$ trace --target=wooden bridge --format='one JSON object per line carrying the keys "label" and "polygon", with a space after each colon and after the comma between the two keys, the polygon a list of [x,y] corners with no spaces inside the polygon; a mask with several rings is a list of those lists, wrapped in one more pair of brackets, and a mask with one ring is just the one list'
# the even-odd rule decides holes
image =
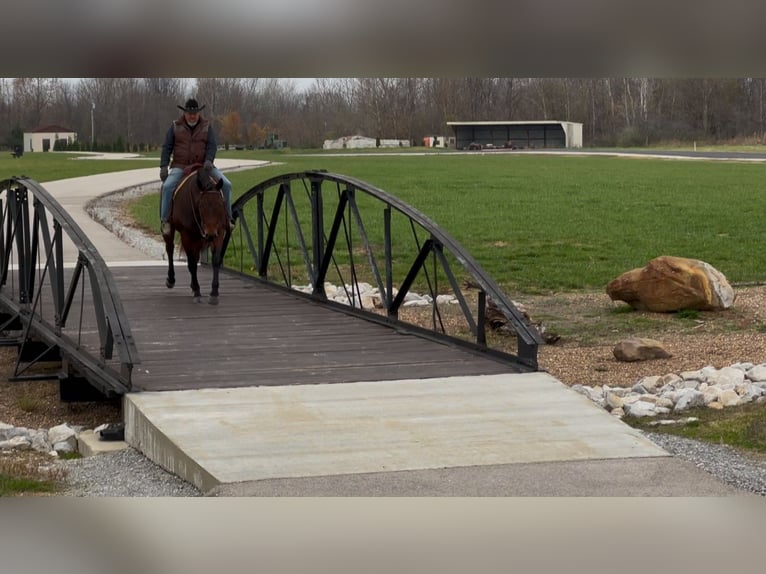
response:
{"label": "wooden bridge", "polygon": [[[8,340],[19,345],[24,362],[60,354],[66,364],[59,376],[69,391],[92,388],[109,397],[135,390],[172,390],[285,383],[285,373],[305,373],[305,383],[399,378],[406,374],[422,378],[440,375],[535,371],[539,334],[455,240],[424,216],[383,191],[356,180],[323,172],[285,174],[253,186],[232,207],[240,222],[237,235],[226,242],[230,261],[237,261],[239,269],[229,269],[230,286],[224,308],[194,307],[187,298],[165,291],[162,270],[153,265],[115,269],[120,262],[108,254],[113,270],[102,255],[105,245],[93,243],[75,221],[40,183],[24,178],[11,178],[0,185],[6,197],[0,246],[4,278],[0,301],[5,310],[5,331],[17,333]],[[519,355],[495,350],[487,344],[486,304],[489,297],[504,313],[517,332]],[[416,298],[428,308],[405,319],[407,300],[416,284],[428,291],[427,299]],[[345,305],[332,300],[325,291],[332,282],[341,286]],[[460,283],[475,284],[478,294],[471,300]],[[403,243],[396,227],[410,230],[411,246]],[[304,298],[294,288],[302,281],[308,284]],[[141,332],[141,352],[137,349],[136,332]],[[366,281],[378,284],[372,292]],[[349,313],[366,321],[352,321]]]}

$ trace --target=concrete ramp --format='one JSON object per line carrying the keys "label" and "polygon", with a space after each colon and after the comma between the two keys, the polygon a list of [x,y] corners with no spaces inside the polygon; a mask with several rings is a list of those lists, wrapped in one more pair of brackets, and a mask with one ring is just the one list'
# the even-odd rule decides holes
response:
{"label": "concrete ramp", "polygon": [[125,396],[126,440],[155,462],[207,492],[222,485],[272,480],[546,462],[645,458],[670,456],[640,434],[546,373],[531,373],[372,382],[135,393]]}

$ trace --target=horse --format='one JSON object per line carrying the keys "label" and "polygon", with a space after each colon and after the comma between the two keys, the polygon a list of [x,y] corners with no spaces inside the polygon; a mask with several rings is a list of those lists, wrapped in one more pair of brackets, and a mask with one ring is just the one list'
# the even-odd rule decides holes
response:
{"label": "horse", "polygon": [[227,210],[222,192],[223,180],[216,180],[210,171],[196,165],[187,169],[182,180],[174,191],[170,217],[171,233],[164,238],[168,262],[167,287],[172,289],[175,285],[175,274],[173,256],[175,245],[175,231],[179,232],[182,247],[186,254],[188,270],[191,276],[191,286],[194,302],[201,302],[200,286],[198,281],[197,270],[200,255],[205,248],[210,248],[212,258],[213,278],[208,303],[212,305],[218,305],[219,287],[219,272],[223,258],[226,237],[230,233]]}

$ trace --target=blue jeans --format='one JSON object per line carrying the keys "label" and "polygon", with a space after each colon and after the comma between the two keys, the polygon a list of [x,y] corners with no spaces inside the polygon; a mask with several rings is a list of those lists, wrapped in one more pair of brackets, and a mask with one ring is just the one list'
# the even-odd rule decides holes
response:
{"label": "blue jeans", "polygon": [[[161,188],[161,195],[160,218],[162,222],[167,221],[169,216],[173,193],[178,184],[180,183],[183,177],[183,168],[175,167],[170,170],[167,178]],[[232,218],[231,203],[231,196],[232,184],[217,167],[213,167],[212,174],[214,178],[223,180],[223,186],[222,190],[226,204],[227,212],[230,218]]]}

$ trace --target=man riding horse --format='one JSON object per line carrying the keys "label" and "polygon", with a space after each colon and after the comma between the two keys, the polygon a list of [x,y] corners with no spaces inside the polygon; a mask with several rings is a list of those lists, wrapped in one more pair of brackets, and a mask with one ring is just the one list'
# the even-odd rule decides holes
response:
{"label": "man riding horse", "polygon": [[162,235],[168,237],[171,233],[171,226],[169,220],[173,194],[184,175],[185,167],[196,164],[204,164],[205,168],[211,171],[213,177],[222,180],[224,197],[229,218],[229,225],[232,230],[235,224],[231,208],[231,182],[213,164],[217,149],[215,134],[212,126],[200,113],[205,106],[200,107],[194,98],[187,100],[184,106],[176,106],[184,112],[180,117],[173,121],[167,132],[162,149],[160,164],[160,177],[162,181],[160,214]]}

